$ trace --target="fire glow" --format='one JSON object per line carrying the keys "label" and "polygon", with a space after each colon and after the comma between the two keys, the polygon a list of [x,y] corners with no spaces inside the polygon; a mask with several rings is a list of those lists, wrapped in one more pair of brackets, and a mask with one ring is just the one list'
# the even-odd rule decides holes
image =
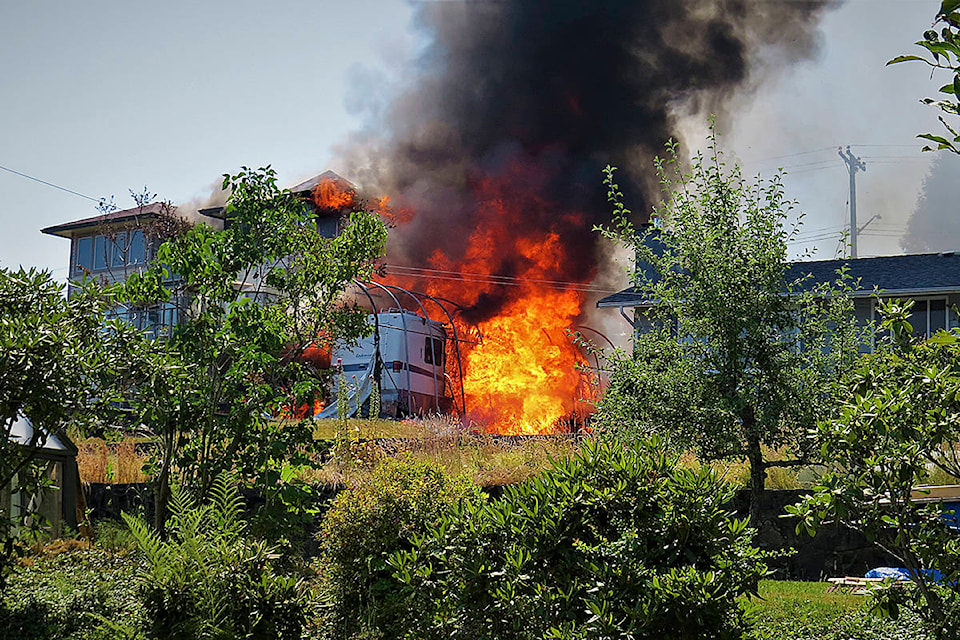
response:
{"label": "fire glow", "polygon": [[575,366],[583,361],[578,351],[565,333],[579,313],[580,295],[571,291],[539,291],[528,285],[521,285],[523,290],[518,298],[503,309],[499,315],[478,325],[485,341],[469,351],[465,359],[464,387],[469,415],[486,425],[488,431],[507,434],[527,434],[552,433],[560,429],[560,421],[574,415],[581,375]]}
{"label": "fire glow", "polygon": [[[478,341],[460,346],[467,417],[491,433],[517,435],[560,432],[563,420],[581,419],[590,406],[580,401],[586,392],[584,358],[567,333],[579,317],[584,299],[576,283],[564,283],[567,254],[559,233],[549,230],[532,231],[521,223],[527,207],[551,207],[531,192],[519,191],[515,173],[507,171],[508,176],[483,178],[473,185],[478,223],[466,242],[466,249],[458,261],[437,248],[428,260],[430,269],[455,277],[425,278],[415,285],[433,297],[448,299],[482,317],[476,324]],[[566,225],[583,226],[577,213],[561,212],[557,218]],[[509,263],[511,277],[501,276]]]}
{"label": "fire glow", "polygon": [[[584,297],[575,284],[558,282],[564,277],[566,256],[561,236],[552,230],[517,233],[526,207],[552,207],[531,193],[518,190],[518,185],[525,183],[526,169],[516,168],[499,177],[485,177],[473,185],[479,223],[467,240],[464,255],[456,261],[438,248],[429,256],[427,268],[447,277],[422,277],[411,283],[407,276],[388,276],[399,284],[451,302],[486,317],[469,327],[467,322],[458,327],[458,334],[477,337],[459,344],[467,419],[491,433],[518,435],[554,433],[560,431],[564,420],[582,419],[589,406],[579,401],[589,388],[584,383],[585,360],[568,334],[581,312]],[[326,210],[343,210],[360,202],[355,191],[344,182],[324,178],[312,191],[316,207]],[[392,209],[387,195],[371,203],[384,219],[400,228],[414,217],[414,212]],[[564,212],[557,218],[567,225],[584,226],[577,213]],[[453,363],[458,350],[448,343],[447,361]],[[506,261],[513,265],[511,277],[501,276]]]}

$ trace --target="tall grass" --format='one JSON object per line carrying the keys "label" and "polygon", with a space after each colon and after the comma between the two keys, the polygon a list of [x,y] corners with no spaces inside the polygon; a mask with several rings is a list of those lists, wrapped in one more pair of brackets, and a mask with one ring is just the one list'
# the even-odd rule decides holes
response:
{"label": "tall grass", "polygon": [[799,582],[766,580],[759,583],[759,598],[743,599],[740,605],[753,625],[747,637],[751,640],[874,640],[880,638],[887,640],[931,640],[919,628],[919,620],[903,611],[899,620],[882,619],[870,613],[871,603],[867,596],[827,591],[829,584],[820,582]]}
{"label": "tall grass", "polygon": [[[364,481],[385,457],[402,454],[441,465],[448,472],[455,475],[465,475],[481,486],[495,486],[521,482],[547,468],[551,460],[571,455],[577,448],[576,440],[563,436],[504,438],[488,435],[472,425],[464,425],[451,416],[431,416],[401,421],[350,420],[350,430],[356,439],[351,449],[351,455],[330,460],[321,469],[305,472],[301,479],[315,483],[355,485]],[[318,422],[316,433],[318,437],[329,438],[335,426]]]}
{"label": "tall grass", "polygon": [[114,443],[108,443],[97,437],[80,441],[77,445],[79,450],[77,460],[80,478],[83,483],[140,483],[150,481],[150,476],[143,471],[149,459],[148,455],[136,450],[136,439],[127,439]]}
{"label": "tall grass", "polygon": [[[748,487],[750,479],[750,473],[749,464],[744,460],[725,460],[706,462],[699,460],[695,454],[688,452],[680,455],[680,465],[695,469],[706,465],[714,469],[727,482],[737,487]],[[794,468],[774,467],[768,468],[765,485],[766,489],[799,489],[812,486],[819,475],[819,471],[815,466]],[[767,460],[780,460],[784,456],[779,452],[767,449],[764,453]]]}

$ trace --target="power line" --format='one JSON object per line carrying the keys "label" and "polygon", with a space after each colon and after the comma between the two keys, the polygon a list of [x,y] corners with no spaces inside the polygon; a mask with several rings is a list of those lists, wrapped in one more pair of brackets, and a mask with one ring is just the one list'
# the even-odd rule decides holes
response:
{"label": "power line", "polygon": [[827,169],[832,169],[837,168],[843,166],[838,163],[831,163],[816,167],[802,169],[794,171],[790,170],[787,170],[786,173],[788,177],[816,171],[821,171]]}
{"label": "power line", "polygon": [[840,233],[846,229],[846,225],[837,225],[830,227],[823,227],[814,229],[796,234],[790,237],[791,240],[803,239],[815,235],[819,236],[825,233]]}
{"label": "power line", "polygon": [[98,199],[59,185],[53,183],[15,170],[4,166],[0,165],[0,169],[8,172],[54,188],[86,199],[98,203],[104,202],[105,198]]}
{"label": "power line", "polygon": [[780,168],[785,170],[796,169],[800,169],[815,166],[827,166],[839,164],[839,161],[833,158],[791,165],[786,165]]}
{"label": "power line", "polygon": [[571,289],[585,292],[602,293],[614,293],[616,290],[575,282],[520,277],[434,269],[395,265],[385,265],[387,273],[400,276],[447,280],[484,284],[515,286],[521,286],[528,283],[544,285],[559,289]]}
{"label": "power line", "polygon": [[817,149],[803,151],[781,155],[768,157],[756,160],[752,160],[752,162],[761,163],[780,159],[789,158],[812,154],[832,150],[834,146]]}
{"label": "power line", "polygon": [[840,238],[843,236],[843,232],[838,231],[820,236],[816,236],[812,237],[789,241],[787,243],[788,245],[803,244],[825,240],[831,240],[836,238]]}

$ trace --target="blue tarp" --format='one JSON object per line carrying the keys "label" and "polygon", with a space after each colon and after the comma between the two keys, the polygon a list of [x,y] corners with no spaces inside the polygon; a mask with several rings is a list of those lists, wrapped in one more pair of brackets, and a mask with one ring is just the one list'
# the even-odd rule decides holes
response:
{"label": "blue tarp", "polygon": [[[913,574],[908,570],[904,568],[886,567],[878,567],[868,571],[865,575],[866,578],[886,578],[911,580]],[[935,582],[941,582],[944,577],[940,571],[936,570],[925,569],[920,572],[928,578]]]}

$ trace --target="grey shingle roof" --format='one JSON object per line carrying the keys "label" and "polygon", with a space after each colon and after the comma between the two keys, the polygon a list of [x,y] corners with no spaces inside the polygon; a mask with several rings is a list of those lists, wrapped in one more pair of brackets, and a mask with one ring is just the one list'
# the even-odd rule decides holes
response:
{"label": "grey shingle roof", "polygon": [[[856,291],[855,295],[860,297],[872,295],[876,287],[886,294],[916,294],[953,291],[960,292],[960,252],[935,253],[802,262],[792,263],[787,275],[788,282],[807,275],[801,288],[807,291],[820,284],[835,280],[837,270],[846,265],[854,282]],[[635,286],[598,300],[597,307],[644,306],[648,304],[646,295]]]}

